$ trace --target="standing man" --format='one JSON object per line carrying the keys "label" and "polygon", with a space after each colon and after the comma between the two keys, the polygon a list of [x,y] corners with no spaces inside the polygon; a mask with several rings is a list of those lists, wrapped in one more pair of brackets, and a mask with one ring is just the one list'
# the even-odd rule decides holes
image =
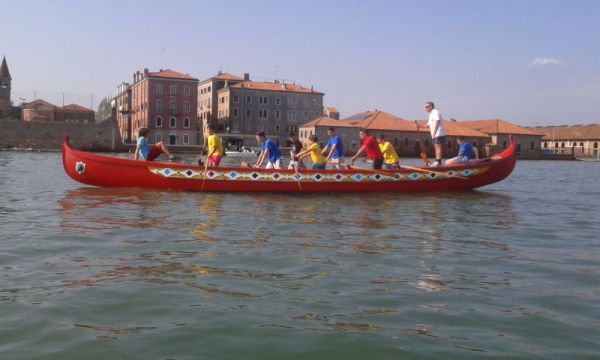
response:
{"label": "standing man", "polygon": [[221,138],[215,134],[215,129],[213,125],[208,125],[208,133],[209,135],[207,139],[208,149],[207,165],[210,167],[218,167],[223,156],[223,150]]}
{"label": "standing man", "polygon": [[257,142],[262,145],[262,150],[256,163],[252,167],[256,168],[260,168],[265,159],[269,159],[265,168],[268,169],[274,168],[277,169],[281,169],[281,160],[282,158],[280,150],[276,142],[272,140],[268,139],[267,140],[264,132],[257,132],[256,135]]}
{"label": "standing man", "polygon": [[444,141],[445,135],[445,131],[441,114],[439,112],[434,106],[434,102],[426,102],[425,107],[426,111],[429,113],[428,124],[434,146],[436,159],[432,166],[442,166],[442,146]]}
{"label": "standing man", "polygon": [[383,155],[380,150],[378,144],[373,137],[368,135],[368,131],[365,129],[361,129],[359,132],[359,136],[362,142],[360,147],[355,155],[351,159],[353,165],[355,161],[365,150],[367,152],[367,156],[373,161],[373,169],[381,169],[383,162]]}
{"label": "standing man", "polygon": [[379,147],[383,155],[384,161],[383,165],[383,169],[390,170],[397,170],[399,166],[399,158],[393,146],[390,142],[385,140],[384,134],[380,134],[377,140],[379,144]]}
{"label": "standing man", "polygon": [[297,155],[303,150],[303,146],[295,133],[291,132],[289,135],[288,140],[289,146],[291,146],[290,155],[291,159],[289,164],[288,169],[292,169],[296,168],[297,169],[304,168],[303,162],[299,159]]}
{"label": "standing man", "polygon": [[329,138],[327,145],[323,148],[322,153],[324,155],[328,152],[326,157],[326,161],[331,161],[336,169],[340,169],[341,168],[340,164],[343,164],[343,153],[344,149],[341,137],[335,135],[335,131],[333,127],[330,127],[327,131]]}

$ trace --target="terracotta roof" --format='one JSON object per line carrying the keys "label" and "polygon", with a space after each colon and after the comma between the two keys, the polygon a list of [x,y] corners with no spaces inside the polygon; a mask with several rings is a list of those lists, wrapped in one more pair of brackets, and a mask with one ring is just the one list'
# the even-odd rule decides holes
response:
{"label": "terracotta roof", "polygon": [[221,73],[220,71],[218,74],[212,77],[212,79],[223,80],[243,80],[243,78],[226,72]]}
{"label": "terracotta roof", "polygon": [[332,118],[326,116],[322,116],[320,117],[312,120],[299,126],[299,127],[312,126],[316,126],[337,127],[356,127],[355,125],[343,122],[343,121]]}
{"label": "terracotta roof", "polygon": [[[461,122],[444,121],[444,127],[445,131],[448,136],[462,136],[468,138],[489,138],[489,134],[467,127],[461,125]],[[427,127],[427,120],[418,120],[420,126]]]}
{"label": "terracotta roof", "polygon": [[7,78],[12,79],[9,71],[5,57],[4,56],[1,64],[0,67],[0,77],[4,77]]}
{"label": "terracotta roof", "polygon": [[558,126],[536,127],[531,130],[545,134],[542,138],[542,140],[585,140],[600,139],[600,124],[589,124],[585,125],[566,125]]}
{"label": "terracotta roof", "polygon": [[508,122],[500,119],[490,119],[488,120],[480,120],[460,121],[456,122],[461,126],[466,127],[489,134],[502,134],[523,135],[527,135],[542,136],[543,133],[530,130]]}
{"label": "terracotta roof", "polygon": [[300,86],[300,85],[269,82],[244,81],[230,86],[230,88],[237,89],[263,90],[270,91],[280,91],[302,93],[306,93],[323,94],[321,92]]}
{"label": "terracotta roof", "polygon": [[69,105],[64,106],[61,108],[58,109],[61,110],[66,111],[83,112],[93,112],[93,110],[92,110],[76,104],[71,104]]}
{"label": "terracotta roof", "polygon": [[57,108],[56,106],[46,101],[41,99],[38,99],[33,101],[23,104],[23,109],[38,109],[43,108],[52,109],[52,110]]}
{"label": "terracotta roof", "polygon": [[148,75],[150,77],[167,78],[174,79],[193,80],[198,81],[198,79],[187,74],[185,74],[168,69],[164,70],[162,70],[158,72],[149,72]]}
{"label": "terracotta roof", "polygon": [[410,131],[416,131],[416,125],[412,122],[382,111],[374,110],[376,111],[368,111],[356,114],[340,121],[352,124],[357,127],[376,130]]}

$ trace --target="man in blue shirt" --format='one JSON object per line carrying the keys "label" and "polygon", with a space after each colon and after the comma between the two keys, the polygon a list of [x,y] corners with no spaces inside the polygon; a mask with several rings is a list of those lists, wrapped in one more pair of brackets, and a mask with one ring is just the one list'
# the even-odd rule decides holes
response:
{"label": "man in blue shirt", "polygon": [[175,155],[171,154],[167,148],[161,140],[152,146],[148,145],[147,139],[147,135],[149,131],[147,128],[143,127],[138,130],[138,137],[137,144],[134,155],[134,161],[139,159],[147,161],[152,161],[156,159],[160,154],[164,154],[168,156],[170,161],[173,162],[179,160]]}
{"label": "man in blue shirt", "polygon": [[446,164],[467,162],[474,158],[478,158],[478,152],[477,148],[473,147],[471,143],[465,141],[463,137],[458,137],[457,142],[460,146],[458,156],[448,160]]}
{"label": "man in blue shirt", "polygon": [[275,141],[268,139],[267,140],[264,132],[257,132],[256,135],[257,142],[262,145],[262,150],[256,163],[251,166],[258,169],[267,158],[268,161],[265,169],[269,169],[273,168],[277,169],[281,169],[281,162],[282,158],[281,153],[277,144]]}
{"label": "man in blue shirt", "polygon": [[335,135],[335,131],[333,127],[330,127],[327,131],[329,138],[327,145],[323,148],[322,153],[323,155],[327,154],[326,159],[329,162],[334,163],[335,169],[340,169],[343,164],[343,160],[344,150],[343,143],[341,137]]}

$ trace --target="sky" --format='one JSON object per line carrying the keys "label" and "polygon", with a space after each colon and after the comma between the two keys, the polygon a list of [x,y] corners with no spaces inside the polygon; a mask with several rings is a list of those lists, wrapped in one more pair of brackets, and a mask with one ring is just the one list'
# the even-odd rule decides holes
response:
{"label": "sky", "polygon": [[342,118],[367,110],[381,110],[409,120],[426,118],[424,102],[433,100],[445,119],[467,120],[500,118],[524,126],[600,123],[600,1],[509,0],[331,1],[322,0],[136,1],[78,1],[56,0],[51,1],[1,0],[0,56],[5,55],[12,75],[13,102],[43,98],[60,105],[63,92],[67,102],[96,107],[102,97],[115,95],[119,84],[132,81],[132,73],[145,68],[155,71],[164,68],[190,74],[202,80],[213,76],[220,70],[239,75],[249,73],[252,80],[271,81],[276,78],[314,88],[325,93],[324,104],[339,109]]}

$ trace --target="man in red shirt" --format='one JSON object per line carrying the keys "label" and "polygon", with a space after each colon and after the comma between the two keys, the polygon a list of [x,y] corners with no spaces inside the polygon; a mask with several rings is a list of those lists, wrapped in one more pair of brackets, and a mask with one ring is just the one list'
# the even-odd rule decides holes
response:
{"label": "man in red shirt", "polygon": [[359,136],[362,142],[360,147],[355,155],[351,159],[353,165],[354,161],[366,150],[368,156],[373,162],[373,169],[381,169],[383,162],[383,155],[380,150],[379,146],[377,142],[373,137],[368,135],[367,129],[363,129],[359,131]]}

